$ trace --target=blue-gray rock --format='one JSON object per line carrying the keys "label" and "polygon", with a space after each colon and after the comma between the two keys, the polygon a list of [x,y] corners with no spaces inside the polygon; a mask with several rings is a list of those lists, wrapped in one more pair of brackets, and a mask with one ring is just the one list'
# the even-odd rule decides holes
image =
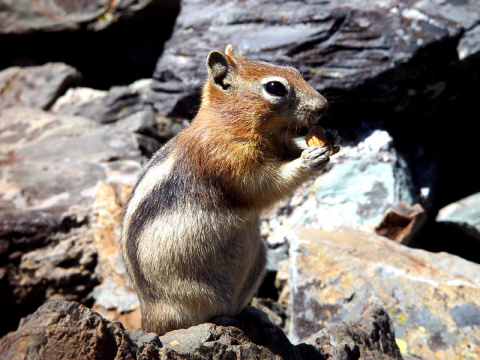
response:
{"label": "blue-gray rock", "polygon": [[472,195],[448,205],[440,210],[435,221],[450,224],[457,227],[464,232],[480,241],[480,192]]}
{"label": "blue-gray rock", "polygon": [[408,168],[403,162],[401,156],[393,147],[393,139],[386,131],[377,129],[363,134],[359,143],[351,142],[344,142],[339,153],[333,156],[325,174],[319,176],[314,183],[304,188],[303,192],[298,193],[284,205],[276,216],[270,216],[265,219],[267,224],[263,223],[268,242],[282,242],[277,238],[284,238],[288,240],[291,229],[297,226],[302,226],[318,228],[329,230],[345,227],[374,229],[380,222],[386,210],[403,201],[409,205],[413,205],[420,201],[420,191],[415,185]]}

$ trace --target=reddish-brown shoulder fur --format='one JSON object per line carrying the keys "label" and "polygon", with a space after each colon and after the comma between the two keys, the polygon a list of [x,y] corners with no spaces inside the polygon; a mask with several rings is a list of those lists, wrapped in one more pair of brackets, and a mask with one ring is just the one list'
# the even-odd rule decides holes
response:
{"label": "reddish-brown shoulder fur", "polygon": [[[226,81],[228,86],[220,87],[217,75],[210,75],[203,89],[201,106],[197,115],[188,128],[179,135],[177,146],[184,149],[184,155],[188,156],[188,162],[195,168],[195,172],[205,177],[216,176],[223,180],[225,189],[235,201],[236,205],[259,208],[278,200],[279,195],[272,192],[272,199],[268,199],[269,191],[264,191],[266,186],[276,186],[264,184],[272,180],[279,165],[286,160],[288,151],[297,151],[292,139],[299,127],[311,126],[312,118],[298,119],[298,109],[305,96],[319,97],[318,93],[305,82],[298,71],[292,68],[275,65],[258,61],[252,61],[242,56],[234,55],[229,45],[224,53],[216,52],[228,60],[229,73]],[[291,99],[289,104],[280,106],[268,102],[262,94],[262,80],[267,77],[280,77],[286,79],[289,85],[296,90],[296,97]]]}

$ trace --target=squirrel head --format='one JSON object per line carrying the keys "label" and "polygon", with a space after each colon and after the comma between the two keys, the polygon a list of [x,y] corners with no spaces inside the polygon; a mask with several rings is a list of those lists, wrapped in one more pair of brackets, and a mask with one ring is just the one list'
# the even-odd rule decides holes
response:
{"label": "squirrel head", "polygon": [[202,105],[215,112],[215,115],[247,131],[254,131],[265,136],[286,135],[293,137],[300,135],[305,135],[309,128],[316,122],[327,107],[327,100],[310,86],[302,77],[299,71],[291,67],[276,65],[260,61],[254,61],[233,53],[232,45],[228,45],[224,53],[216,50],[209,53],[206,62],[208,73],[208,78],[203,91]]}

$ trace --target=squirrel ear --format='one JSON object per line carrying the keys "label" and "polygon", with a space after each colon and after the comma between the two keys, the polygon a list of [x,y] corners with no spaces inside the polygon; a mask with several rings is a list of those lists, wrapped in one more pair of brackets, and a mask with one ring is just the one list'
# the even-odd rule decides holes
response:
{"label": "squirrel ear", "polygon": [[212,51],[208,56],[206,63],[210,80],[212,84],[218,87],[223,91],[227,91],[233,86],[235,77],[233,67],[227,55],[219,51]]}
{"label": "squirrel ear", "polygon": [[230,57],[234,56],[233,52],[233,48],[232,44],[228,44],[225,51],[225,54]]}

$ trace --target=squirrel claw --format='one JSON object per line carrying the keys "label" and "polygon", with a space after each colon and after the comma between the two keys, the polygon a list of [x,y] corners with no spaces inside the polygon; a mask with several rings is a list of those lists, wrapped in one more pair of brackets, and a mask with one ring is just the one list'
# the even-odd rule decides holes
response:
{"label": "squirrel claw", "polygon": [[[332,149],[330,146],[313,146],[308,148],[303,151],[301,157],[305,165],[313,170],[320,170],[324,168],[330,159],[329,154]],[[334,147],[333,151],[335,151]]]}

